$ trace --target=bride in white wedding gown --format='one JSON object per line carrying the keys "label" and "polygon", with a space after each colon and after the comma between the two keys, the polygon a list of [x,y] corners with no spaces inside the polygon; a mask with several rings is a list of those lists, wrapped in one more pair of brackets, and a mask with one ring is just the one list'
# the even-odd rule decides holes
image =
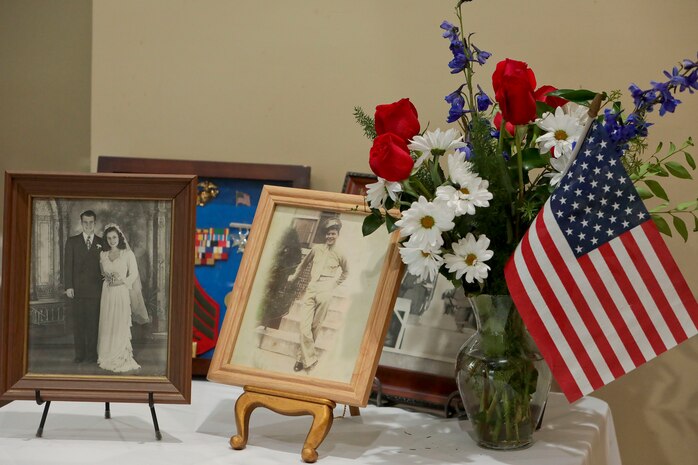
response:
{"label": "bride in white wedding gown", "polygon": [[119,373],[137,370],[141,367],[134,359],[131,341],[132,311],[132,304],[129,290],[136,287],[140,294],[140,279],[135,256],[128,246],[123,234],[117,225],[111,224],[105,228],[104,235],[106,245],[105,250],[100,253],[100,263],[104,279],[101,297],[98,337],[98,364],[100,368]]}

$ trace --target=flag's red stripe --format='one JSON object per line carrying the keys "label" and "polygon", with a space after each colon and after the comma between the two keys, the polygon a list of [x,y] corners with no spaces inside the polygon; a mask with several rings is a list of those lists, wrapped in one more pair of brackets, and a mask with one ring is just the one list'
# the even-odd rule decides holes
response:
{"label": "flag's red stripe", "polygon": [[564,359],[558,350],[543,322],[530,299],[522,281],[512,255],[505,268],[505,278],[511,295],[522,318],[533,338],[537,343],[539,349],[550,369],[555,379],[565,394],[569,402],[573,402],[583,396]]}
{"label": "flag's red stripe", "polygon": [[624,266],[633,266],[633,263],[621,263],[608,242],[597,248],[603,258],[612,274],[631,309],[647,338],[655,353],[658,354],[665,352],[666,348],[653,323],[649,317],[646,310],[634,289],[624,270]]}
{"label": "flag's red stripe", "polygon": [[[560,329],[573,352],[593,389],[597,389],[605,384],[602,380],[600,376],[578,336],[574,327],[570,322],[555,295],[538,263],[534,252],[531,247],[529,234],[527,233],[524,237],[520,245],[523,257],[530,271],[531,276],[536,276],[541,278],[535,283],[541,295]],[[539,214],[539,219],[535,222],[543,222]],[[544,250],[537,253],[545,253]]]}
{"label": "flag's red stripe", "polygon": [[[588,305],[574,278],[568,268],[565,261],[558,250],[556,242],[552,238],[543,221],[536,221],[535,226],[540,242],[568,295],[593,340],[615,379],[622,376],[625,372],[607,338]],[[567,243],[559,245],[563,247],[568,247]]]}
{"label": "flag's red stripe", "polygon": [[603,281],[594,265],[588,255],[584,255],[578,259],[579,265],[590,283],[610,320],[627,351],[633,363],[636,367],[642,365],[646,361],[637,343],[628,328],[626,323],[623,319],[613,299],[610,295]]}
{"label": "flag's red stripe", "polygon": [[688,314],[697,328],[698,326],[698,304],[692,292],[688,286],[681,272],[666,245],[658,230],[652,221],[647,221],[641,226],[661,263],[667,275],[671,281]]}
{"label": "flag's red stripe", "polygon": [[619,236],[646,287],[674,338],[677,343],[684,341],[687,336],[667,299],[652,270],[635,240],[632,234],[626,233]]}

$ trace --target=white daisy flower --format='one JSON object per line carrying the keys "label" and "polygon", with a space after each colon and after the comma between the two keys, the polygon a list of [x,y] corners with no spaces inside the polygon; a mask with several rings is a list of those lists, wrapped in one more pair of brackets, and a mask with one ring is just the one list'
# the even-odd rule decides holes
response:
{"label": "white daisy flower", "polygon": [[588,112],[589,111],[588,107],[583,106],[573,102],[569,102],[562,107],[565,113],[575,118],[580,125],[584,127],[588,121],[589,117]]}
{"label": "white daisy flower", "polygon": [[400,228],[400,234],[402,237],[411,236],[410,240],[414,240],[418,247],[425,248],[428,246],[439,246],[444,242],[441,236],[441,232],[450,230],[455,226],[453,222],[454,214],[453,210],[447,206],[445,202],[436,201],[434,202],[428,202],[424,196],[420,196],[417,202],[413,202],[410,208],[402,213],[402,218],[394,224]]}
{"label": "white daisy flower", "polygon": [[451,244],[455,254],[448,254],[444,255],[445,263],[448,271],[456,273],[456,279],[460,279],[464,274],[466,282],[472,283],[476,280],[481,283],[487,278],[490,267],[484,263],[494,255],[493,251],[486,249],[490,244],[490,240],[483,234],[476,239],[472,233],[468,233],[465,238],[461,238],[458,242]]}
{"label": "white daisy flower", "polygon": [[547,173],[543,176],[551,178],[550,183],[551,186],[555,186],[562,180],[563,176],[567,170],[572,161],[572,153],[562,155],[558,158],[551,158],[550,163],[551,167],[555,170],[555,172]]}
{"label": "white daisy flower", "polygon": [[459,134],[456,129],[451,128],[444,132],[438,128],[434,131],[429,131],[425,132],[424,136],[415,136],[408,145],[409,150],[421,152],[421,154],[415,162],[413,170],[418,169],[424,161],[431,158],[435,155],[442,155],[446,153],[467,146],[462,142],[463,136]]}
{"label": "white daisy flower", "polygon": [[422,280],[428,279],[432,280],[435,278],[444,260],[441,255],[441,250],[440,245],[429,245],[425,248],[421,248],[412,238],[401,246],[399,250],[403,262],[407,265],[407,269],[410,274],[417,276]]}
{"label": "white daisy flower", "polygon": [[378,209],[384,206],[384,204],[388,197],[394,201],[397,201],[397,196],[402,190],[402,185],[398,182],[387,181],[379,176],[377,182],[365,185],[367,189],[366,193],[366,197],[369,203],[370,208]]}
{"label": "white daisy flower", "polygon": [[536,119],[536,123],[539,127],[547,132],[536,139],[540,153],[547,153],[554,147],[554,157],[557,158],[565,154],[571,153],[573,148],[573,144],[577,142],[583,131],[583,125],[580,124],[578,119],[573,116],[565,114],[563,107],[557,107],[554,114],[549,112],[545,113],[542,118]]}
{"label": "white daisy flower", "polygon": [[447,156],[447,164],[449,177],[453,182],[459,185],[465,185],[478,175],[473,172],[473,164],[465,160],[465,153],[458,151]]}
{"label": "white daisy flower", "polygon": [[461,184],[459,189],[451,185],[438,187],[436,193],[438,199],[446,202],[448,206],[454,210],[456,216],[467,214],[471,215],[475,214],[475,207],[489,207],[489,200],[493,199],[493,194],[488,191],[488,181],[475,176],[465,184]]}

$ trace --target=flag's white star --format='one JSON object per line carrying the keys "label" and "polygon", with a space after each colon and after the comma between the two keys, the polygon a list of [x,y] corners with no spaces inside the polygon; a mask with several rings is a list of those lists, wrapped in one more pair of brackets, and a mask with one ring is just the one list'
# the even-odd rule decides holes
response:
{"label": "flag's white star", "polygon": [[584,210],[587,214],[591,213],[592,209],[591,207],[587,206]]}
{"label": "flag's white star", "polygon": [[626,228],[629,226],[629,222],[626,220],[627,221],[623,221],[622,224],[623,227]]}
{"label": "flag's white star", "polygon": [[590,156],[591,154],[591,150],[587,149],[586,149],[584,153],[585,153],[586,156]]}
{"label": "flag's white star", "polygon": [[584,170],[588,169],[588,164],[585,162],[584,161],[581,165],[582,169]]}
{"label": "flag's white star", "polygon": [[616,160],[614,159],[610,159],[609,161],[609,165],[611,166],[615,166],[616,162]]}
{"label": "flag's white star", "polygon": [[593,188],[595,188],[598,184],[599,183],[595,180],[590,183]]}
{"label": "flag's white star", "polygon": [[610,186],[606,185],[605,184],[602,188],[604,192],[608,192],[610,190]]}
{"label": "flag's white star", "polygon": [[603,160],[603,156],[600,152],[596,157],[598,161],[602,161]]}
{"label": "flag's white star", "polygon": [[567,235],[571,235],[573,234],[573,230],[570,228],[569,228],[565,231]]}
{"label": "flag's white star", "polygon": [[575,249],[575,250],[579,255],[583,250],[583,248],[581,246],[577,246]]}
{"label": "flag's white star", "polygon": [[583,182],[581,183],[585,182],[585,177],[582,175],[578,176],[578,178],[579,182]]}
{"label": "flag's white star", "polygon": [[578,209],[579,207],[579,203],[577,202],[573,202],[572,206],[574,210]]}
{"label": "flag's white star", "polygon": [[585,233],[581,232],[578,234],[578,238],[581,240],[583,240],[585,237]]}
{"label": "flag's white star", "polygon": [[626,177],[622,176],[621,175],[618,179],[618,181],[620,184],[624,184],[626,181]]}
{"label": "flag's white star", "polygon": [[609,216],[609,220],[611,223],[615,223],[615,222],[617,218],[615,216],[611,216],[610,218]]}
{"label": "flag's white star", "polygon": [[589,138],[587,139],[589,143],[593,143],[595,139],[595,136],[589,136],[591,137],[587,137]]}
{"label": "flag's white star", "polygon": [[621,207],[620,206],[617,202],[612,204],[612,208],[615,210],[617,210]]}
{"label": "flag's white star", "polygon": [[556,214],[558,218],[562,217],[564,213],[560,210],[559,209],[556,213]]}
{"label": "flag's white star", "polygon": [[601,173],[601,169],[599,167],[595,167],[594,170],[593,169],[595,175],[599,175]]}
{"label": "flag's white star", "polygon": [[588,220],[582,220],[581,223],[583,227],[589,226],[588,225]]}
{"label": "flag's white star", "polygon": [[589,193],[587,196],[587,197],[589,201],[593,201],[595,198],[594,194],[593,193]]}
{"label": "flag's white star", "polygon": [[606,205],[608,201],[607,200],[606,198],[602,198],[600,201],[601,205],[604,206]]}
{"label": "flag's white star", "polygon": [[630,194],[628,197],[629,202],[630,201],[632,201],[637,197],[634,194]]}
{"label": "flag's white star", "polygon": [[610,171],[606,173],[607,180],[608,179],[612,179],[614,175],[613,172]]}
{"label": "flag's white star", "polygon": [[623,195],[623,191],[620,189],[619,189],[615,191],[615,193],[617,196],[621,196]]}
{"label": "flag's white star", "polygon": [[607,142],[605,141],[601,141],[600,144],[599,144],[601,148],[606,148],[607,144]]}
{"label": "flag's white star", "polygon": [[632,212],[632,208],[628,207],[625,209],[625,213],[628,215],[630,215]]}
{"label": "flag's white star", "polygon": [[570,215],[568,218],[568,219],[570,222],[574,222],[576,221],[576,217],[574,215]]}
{"label": "flag's white star", "polygon": [[604,217],[604,212],[600,210],[597,213],[597,217],[602,218]]}
{"label": "flag's white star", "polygon": [[637,216],[638,216],[639,219],[643,219],[646,216],[644,212],[640,211],[642,212],[639,212]]}
{"label": "flag's white star", "polygon": [[565,184],[563,187],[564,192],[565,191],[568,191],[570,188],[569,184]]}
{"label": "flag's white star", "polygon": [[614,233],[612,229],[610,228],[608,228],[606,232],[608,236],[612,236]]}
{"label": "flag's white star", "polygon": [[566,204],[566,199],[567,198],[563,197],[561,198],[560,199],[560,203],[562,204]]}
{"label": "flag's white star", "polygon": [[591,245],[596,245],[598,243],[598,239],[595,237],[594,237],[589,241],[593,244]]}
{"label": "flag's white star", "polygon": [[602,226],[599,224],[595,224],[594,226],[594,230],[597,232],[600,231]]}
{"label": "flag's white star", "polygon": [[580,196],[582,194],[582,190],[578,188],[574,191],[574,192],[576,196]]}

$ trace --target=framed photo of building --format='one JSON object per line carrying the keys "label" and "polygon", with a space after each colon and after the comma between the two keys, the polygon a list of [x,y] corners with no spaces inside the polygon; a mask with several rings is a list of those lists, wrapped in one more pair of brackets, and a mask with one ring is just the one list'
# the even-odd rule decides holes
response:
{"label": "framed photo of building", "polygon": [[5,176],[5,202],[2,305],[0,321],[0,400],[33,399],[39,394],[45,400],[148,402],[150,392],[157,403],[190,403],[191,324],[193,301],[193,234],[196,176],[161,176],[8,172]]}
{"label": "framed photo of building", "polygon": [[[397,402],[427,404],[431,406],[445,406],[457,388],[454,376],[455,358],[459,349],[476,330],[474,314],[462,288],[457,289],[444,277],[438,274],[435,280],[419,280],[405,271],[400,284],[377,372],[381,394]],[[375,174],[348,172],[345,177],[342,192],[354,194],[365,195],[366,185],[376,181]]]}
{"label": "framed photo of building", "polygon": [[350,405],[366,406],[396,291],[401,267],[396,244],[397,236],[384,229],[366,237],[362,236],[362,224],[367,213],[361,196],[266,186],[263,191],[237,281],[208,375],[209,380],[242,386],[246,385],[314,396]]}
{"label": "framed photo of building", "polygon": [[226,300],[230,298],[244,251],[251,224],[260,199],[262,188],[265,184],[299,188],[310,188],[310,167],[294,165],[244,163],[99,156],[98,163],[98,172],[131,173],[194,174],[198,175],[197,194],[194,275],[195,295],[193,329],[193,344],[192,375],[203,376],[207,374],[214,348],[217,342],[227,306]]}

